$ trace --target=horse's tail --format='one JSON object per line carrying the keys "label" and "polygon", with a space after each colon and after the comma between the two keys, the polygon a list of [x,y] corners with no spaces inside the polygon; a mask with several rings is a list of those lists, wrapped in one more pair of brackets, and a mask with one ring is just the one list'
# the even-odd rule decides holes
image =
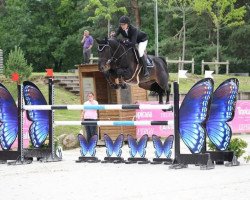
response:
{"label": "horse's tail", "polygon": [[[163,61],[165,70],[166,70],[166,72],[169,76],[168,64],[169,63],[167,63],[165,58],[161,56],[158,57]],[[171,85],[172,84],[168,83],[168,88],[169,86],[168,91],[171,91]]]}
{"label": "horse's tail", "polygon": [[158,57],[163,61],[164,65],[165,63],[164,67],[167,73],[169,73],[168,66],[168,65],[165,58],[161,56]]}

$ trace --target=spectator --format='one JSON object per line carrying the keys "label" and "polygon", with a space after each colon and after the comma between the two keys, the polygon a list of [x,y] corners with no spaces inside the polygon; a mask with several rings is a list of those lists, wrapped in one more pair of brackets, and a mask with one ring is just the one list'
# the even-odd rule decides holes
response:
{"label": "spectator", "polygon": [[91,49],[93,45],[93,43],[94,41],[92,36],[90,35],[88,30],[85,30],[83,34],[83,38],[82,38],[81,42],[83,46],[83,64],[88,64],[90,61]]}
{"label": "spectator", "polygon": [[[81,116],[81,120],[84,121],[96,121],[98,117],[97,110],[83,110]],[[86,138],[88,142],[93,135],[97,134],[97,126],[93,126],[85,125],[85,127],[87,138]],[[94,94],[93,92],[89,92],[87,95],[88,99],[89,100],[85,102],[84,105],[98,105],[98,103],[94,98]]]}

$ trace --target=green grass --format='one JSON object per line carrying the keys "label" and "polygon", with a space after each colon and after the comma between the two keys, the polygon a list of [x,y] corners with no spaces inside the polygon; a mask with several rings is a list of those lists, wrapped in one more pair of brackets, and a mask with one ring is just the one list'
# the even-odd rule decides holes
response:
{"label": "green grass", "polygon": [[[214,83],[215,83],[214,87],[217,88],[221,83],[227,79],[235,77],[234,78],[240,79],[239,80],[239,91],[242,92],[250,92],[250,77],[237,76],[219,75],[213,75],[214,79]],[[192,86],[197,82],[203,78],[204,78],[204,75],[194,75],[188,74],[187,77],[189,78],[185,79],[180,79],[179,82],[179,87],[180,93],[187,93]],[[176,73],[170,73],[170,80],[171,82],[176,81],[178,80],[177,75]]]}
{"label": "green grass", "polygon": [[[55,85],[55,104],[80,104],[80,97],[73,94]],[[65,121],[69,120],[80,121],[80,111],[76,111],[72,110],[73,111],[63,110],[55,110],[55,120],[60,121]],[[198,81],[205,77],[201,75],[194,75],[188,74],[188,79],[180,79],[179,83],[180,93],[187,93],[190,88]],[[48,85],[44,84],[44,79],[45,73],[33,73],[29,80],[35,83],[39,88],[44,95],[48,102]],[[56,136],[63,134],[70,134],[68,133],[78,134],[82,127],[74,126],[59,126],[55,128],[55,132]],[[0,75],[0,82],[8,88],[14,99],[17,99],[17,84],[8,79]],[[238,78],[240,83],[240,91],[250,91],[250,77],[240,77],[238,76],[234,78]],[[213,75],[215,84],[215,89],[221,82],[233,76],[219,75]],[[170,73],[170,81],[172,82],[177,81],[177,73]],[[74,75],[76,74],[70,73],[55,73],[55,75]]]}
{"label": "green grass", "polygon": [[[54,89],[55,93],[55,104],[59,105],[80,104],[80,97],[73,94],[57,86],[56,85]],[[80,115],[81,111],[75,110],[56,110],[55,113],[55,121],[71,121],[69,120],[75,121],[79,121],[80,119]],[[55,128],[55,135],[57,136],[63,134],[70,134],[68,133],[78,134],[81,128],[82,127],[72,126],[58,126],[56,127]],[[43,84],[39,83],[37,85],[48,101],[48,85]]]}

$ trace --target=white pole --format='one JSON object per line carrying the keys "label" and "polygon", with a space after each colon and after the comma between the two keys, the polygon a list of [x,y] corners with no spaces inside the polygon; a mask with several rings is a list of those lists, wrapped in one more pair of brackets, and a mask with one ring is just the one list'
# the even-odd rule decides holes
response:
{"label": "white pole", "polygon": [[159,57],[157,56],[159,55],[158,52],[159,47],[158,40],[158,0],[155,0],[155,7],[154,11],[155,21],[155,56]]}

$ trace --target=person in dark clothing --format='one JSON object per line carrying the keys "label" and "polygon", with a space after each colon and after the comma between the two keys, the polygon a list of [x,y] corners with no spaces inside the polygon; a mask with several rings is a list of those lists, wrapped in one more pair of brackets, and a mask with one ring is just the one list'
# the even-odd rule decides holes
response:
{"label": "person in dark clothing", "polygon": [[146,56],[144,56],[144,53],[146,49],[148,41],[148,38],[146,33],[139,30],[130,23],[130,21],[129,17],[125,16],[122,16],[119,21],[120,25],[118,29],[116,30],[115,34],[110,35],[113,36],[117,36],[120,34],[125,38],[129,39],[124,41],[124,42],[126,46],[130,46],[135,47],[136,44],[138,44],[139,61],[141,66],[143,67],[144,76],[145,78],[149,78],[149,73],[147,69],[147,65]]}

